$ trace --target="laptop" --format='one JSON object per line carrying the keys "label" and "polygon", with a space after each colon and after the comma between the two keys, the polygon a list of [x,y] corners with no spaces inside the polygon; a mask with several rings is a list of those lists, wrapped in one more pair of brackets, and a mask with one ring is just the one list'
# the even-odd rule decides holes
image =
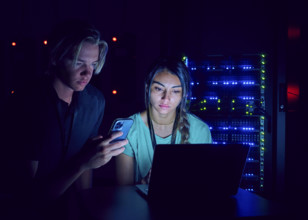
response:
{"label": "laptop", "polygon": [[140,184],[136,185],[139,192],[149,200],[184,199],[212,200],[231,197],[237,193],[239,188],[242,175],[246,162],[246,158],[249,150],[249,145],[235,144],[168,144],[164,145],[157,145],[154,152],[153,161],[149,185]]}

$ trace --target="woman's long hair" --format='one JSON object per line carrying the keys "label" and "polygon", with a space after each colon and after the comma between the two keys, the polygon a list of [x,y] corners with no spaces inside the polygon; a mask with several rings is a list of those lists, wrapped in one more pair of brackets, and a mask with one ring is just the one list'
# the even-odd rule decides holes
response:
{"label": "woman's long hair", "polygon": [[156,142],[155,135],[151,118],[151,111],[150,113],[151,105],[150,101],[151,91],[151,87],[154,79],[157,74],[163,71],[166,71],[178,77],[181,83],[182,89],[182,98],[180,103],[176,109],[176,115],[173,127],[172,134],[171,144],[174,144],[175,142],[177,130],[181,133],[181,143],[188,143],[189,135],[189,129],[190,125],[188,121],[187,115],[189,108],[189,104],[191,92],[190,81],[190,75],[188,69],[184,63],[180,59],[172,58],[162,58],[155,62],[146,78],[145,83],[145,103],[147,114],[148,124],[150,131],[153,148],[156,146]]}

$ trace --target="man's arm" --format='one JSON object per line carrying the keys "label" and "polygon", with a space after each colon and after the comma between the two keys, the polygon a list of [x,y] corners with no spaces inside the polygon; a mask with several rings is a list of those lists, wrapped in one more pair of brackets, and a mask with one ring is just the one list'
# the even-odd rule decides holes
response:
{"label": "man's arm", "polygon": [[[123,146],[129,142],[125,140],[117,142],[110,144],[110,142],[117,137],[121,136],[122,132],[118,132],[111,135],[111,137],[103,140],[101,135],[93,139],[73,158],[64,165],[57,170],[46,179],[36,182],[38,185],[39,192],[37,192],[37,189],[33,189],[39,194],[36,195],[42,196],[48,199],[55,199],[62,195],[77,179],[83,175],[83,180],[88,179],[92,169],[98,168],[104,165],[109,162],[112,157],[121,154],[124,150]],[[35,180],[36,172],[39,166],[39,161],[30,161],[30,174]],[[90,182],[84,181],[85,186]]]}
{"label": "man's arm", "polygon": [[86,170],[88,171],[84,171],[82,175],[76,180],[76,185],[78,190],[87,189],[91,188],[92,186],[93,174],[93,170]]}

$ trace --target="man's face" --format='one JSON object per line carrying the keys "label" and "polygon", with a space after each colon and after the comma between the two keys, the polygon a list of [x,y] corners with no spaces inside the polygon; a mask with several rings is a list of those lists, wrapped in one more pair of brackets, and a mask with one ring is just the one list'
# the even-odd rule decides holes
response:
{"label": "man's face", "polygon": [[61,80],[66,86],[74,91],[82,91],[90,81],[92,77],[93,73],[98,61],[99,53],[99,46],[97,45],[86,42],[84,42],[78,57],[77,60],[76,64],[74,64],[73,59],[67,58],[64,61],[64,70],[61,74],[60,78]]}

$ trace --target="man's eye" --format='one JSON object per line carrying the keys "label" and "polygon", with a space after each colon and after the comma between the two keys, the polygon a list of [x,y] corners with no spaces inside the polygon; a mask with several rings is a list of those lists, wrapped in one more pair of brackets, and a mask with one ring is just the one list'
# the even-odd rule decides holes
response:
{"label": "man's eye", "polygon": [[80,62],[77,61],[75,65],[76,66],[80,66],[84,63]]}
{"label": "man's eye", "polygon": [[181,92],[180,90],[173,90],[173,93],[177,94]]}

